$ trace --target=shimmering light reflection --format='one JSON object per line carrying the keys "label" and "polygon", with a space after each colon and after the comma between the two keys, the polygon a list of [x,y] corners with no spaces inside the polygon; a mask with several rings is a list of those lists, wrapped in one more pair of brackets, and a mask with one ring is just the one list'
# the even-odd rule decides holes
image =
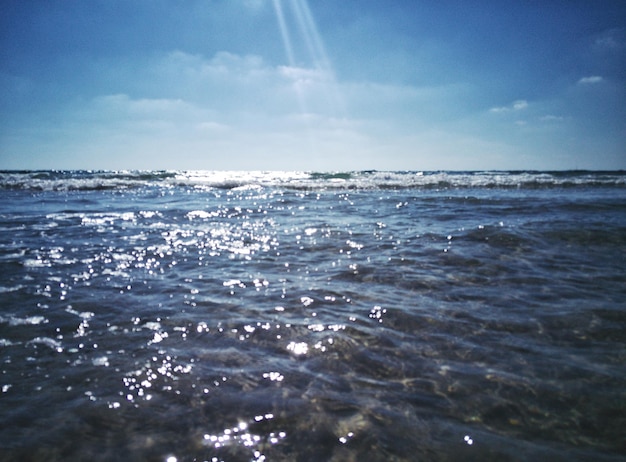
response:
{"label": "shimmering light reflection", "polygon": [[378,306],[374,306],[370,312],[369,317],[376,320],[380,323],[384,322],[383,321],[383,315],[386,314],[387,310],[382,308],[383,307],[376,305]]}
{"label": "shimmering light reflection", "polygon": [[[614,269],[601,269],[624,242],[619,230],[577,233],[579,222],[566,229],[553,225],[553,194],[545,196],[545,215],[518,215],[518,193],[510,190],[471,191],[473,198],[449,188],[442,197],[437,182],[418,193],[401,188],[372,191],[370,181],[393,185],[395,180],[380,173],[348,174],[346,179],[310,176],[270,177],[277,187],[258,186],[250,175],[204,173],[168,190],[47,196],[38,206],[82,211],[46,215],[58,225],[28,222],[18,230],[7,222],[0,293],[6,308],[0,316],[2,360],[0,395],[12,407],[2,431],[6,442],[23,436],[22,445],[39,429],[46,442],[67,433],[73,446],[50,447],[49,458],[68,447],[70,459],[90,459],[94,451],[130,448],[143,460],[355,460],[383,447],[394,460],[428,459],[428,454],[441,453],[444,459],[456,460],[459,452],[488,448],[499,459],[516,458],[508,443],[521,445],[540,431],[549,441],[574,452],[591,442],[595,448],[618,447],[615,403],[623,402],[621,362],[608,348],[621,343],[613,303],[622,293],[606,281],[616,281]],[[589,283],[573,267],[592,269],[599,282]],[[564,253],[534,251],[535,243]],[[77,405],[84,428],[74,425]],[[606,213],[615,211],[615,197],[611,197]],[[591,307],[581,315],[579,299]],[[46,432],[44,426],[53,421],[59,426]],[[608,394],[588,393],[599,386]],[[603,299],[596,283],[610,294]]]}
{"label": "shimmering light reflection", "polygon": [[279,372],[273,372],[268,372],[263,374],[263,378],[268,379],[272,381],[277,381],[279,382],[284,380],[284,376]]}
{"label": "shimmering light reflection", "polygon": [[[127,388],[126,401],[133,402],[138,399],[149,401],[153,398],[153,393],[157,391],[171,391],[173,388],[172,384],[176,382],[181,376],[189,374],[192,370],[192,364],[175,364],[177,358],[168,354],[163,350],[159,350],[158,354],[162,356],[160,359],[157,355],[152,356],[151,360],[145,366],[126,375],[123,379],[124,386]],[[194,362],[193,357],[189,362]],[[119,394],[124,396],[124,391]]]}
{"label": "shimmering light reflection", "polygon": [[218,449],[233,445],[242,446],[246,448],[254,448],[253,455],[255,460],[265,460],[265,457],[259,449],[268,444],[273,445],[278,443],[288,436],[285,431],[273,431],[264,436],[250,430],[250,425],[257,424],[263,421],[273,419],[274,415],[270,413],[262,415],[257,415],[250,424],[246,422],[239,422],[236,426],[227,428],[218,434],[210,434],[208,433],[203,435],[203,444]]}
{"label": "shimmering light reflection", "polygon": [[339,440],[342,444],[346,444],[350,438],[354,437],[354,433],[352,432],[348,432],[346,436],[343,436],[339,438]]}
{"label": "shimmering light reflection", "polygon": [[305,342],[290,342],[287,346],[287,350],[291,351],[294,354],[299,356],[300,355],[304,355],[308,353],[308,344]]}

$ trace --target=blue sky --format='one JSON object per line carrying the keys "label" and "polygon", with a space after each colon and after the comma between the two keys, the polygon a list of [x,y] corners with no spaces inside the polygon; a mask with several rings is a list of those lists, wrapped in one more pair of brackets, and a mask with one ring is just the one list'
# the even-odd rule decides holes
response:
{"label": "blue sky", "polygon": [[101,169],[340,170],[615,169],[626,169],[626,4],[621,0],[586,1],[572,0],[428,0],[4,0],[0,24],[0,169]]}

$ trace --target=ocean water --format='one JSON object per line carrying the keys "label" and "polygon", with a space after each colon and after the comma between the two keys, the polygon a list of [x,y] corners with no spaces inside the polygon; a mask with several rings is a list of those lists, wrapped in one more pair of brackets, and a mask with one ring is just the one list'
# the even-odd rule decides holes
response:
{"label": "ocean water", "polygon": [[626,455],[626,172],[351,172],[331,174],[292,172],[4,172],[0,173],[0,460],[63,461],[527,461],[618,461]]}

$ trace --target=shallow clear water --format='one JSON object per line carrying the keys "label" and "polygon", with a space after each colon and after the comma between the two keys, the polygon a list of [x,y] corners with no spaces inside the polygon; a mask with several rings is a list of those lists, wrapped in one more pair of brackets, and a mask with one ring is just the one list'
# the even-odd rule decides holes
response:
{"label": "shallow clear water", "polygon": [[1,460],[307,461],[312,460],[621,460],[626,424],[626,175],[619,172],[348,173],[331,175],[296,173],[124,172],[3,172],[0,176],[0,406]]}

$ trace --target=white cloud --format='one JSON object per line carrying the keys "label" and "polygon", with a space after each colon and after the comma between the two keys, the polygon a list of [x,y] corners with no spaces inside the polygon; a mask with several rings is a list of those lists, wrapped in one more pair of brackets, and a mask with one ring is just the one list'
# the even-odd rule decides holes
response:
{"label": "white cloud", "polygon": [[597,52],[605,53],[606,52],[619,52],[626,48],[626,28],[612,28],[614,29],[609,29],[601,33],[594,41],[594,47]]}
{"label": "white cloud", "polygon": [[213,58],[177,51],[168,54],[152,64],[143,78],[146,82],[145,88],[158,95],[165,95],[170,99],[182,99],[214,110],[226,115],[249,113],[264,114],[281,114],[306,111],[339,115],[344,105],[336,82],[331,72],[323,69],[292,66],[277,66],[271,65],[258,56],[250,55],[243,56],[226,52],[217,53]]}
{"label": "white cloud", "polygon": [[140,134],[144,136],[153,132],[156,137],[166,134],[180,133],[187,130],[193,126],[203,126],[207,127],[211,124],[223,125],[215,121],[217,113],[209,109],[178,98],[132,98],[126,94],[99,95],[87,104],[66,115],[67,123],[72,126],[82,128],[76,136],[82,136],[90,132],[129,134]]}
{"label": "white cloud", "polygon": [[132,116],[141,116],[157,117],[164,115],[168,116],[174,114],[188,112],[192,106],[180,99],[173,99],[159,98],[153,99],[149,98],[131,99],[127,94],[114,94],[96,97],[93,102],[95,107],[100,110],[121,113]]}
{"label": "white cloud", "polygon": [[596,84],[602,82],[604,79],[600,76],[595,75],[593,76],[589,76],[581,78],[578,82],[578,84]]}
{"label": "white cloud", "polygon": [[514,111],[519,111],[527,108],[529,103],[525,100],[517,100],[507,106],[494,107],[489,110],[490,112],[497,113],[502,113]]}
{"label": "white cloud", "polygon": [[332,77],[329,72],[321,69],[296,67],[292,66],[279,66],[277,69],[279,74],[295,82],[304,83],[327,82],[332,81]]}
{"label": "white cloud", "polygon": [[550,114],[539,117],[541,122],[559,122],[564,120],[565,119],[561,116],[558,116]]}
{"label": "white cloud", "polygon": [[[75,168],[130,168],[287,169],[320,170],[328,169],[483,168],[500,164],[500,153],[507,152],[507,146],[498,142],[490,128],[493,121],[483,120],[472,125],[458,119],[469,116],[461,107],[473,89],[462,84],[427,87],[360,82],[336,82],[330,70],[292,66],[273,66],[257,56],[244,56],[223,52],[211,57],[177,51],[153,59],[134,75],[133,85],[116,94],[102,95],[64,115],[64,134],[54,134],[54,140],[76,163]],[[529,102],[520,99],[491,112],[509,112],[518,114],[529,106]]]}
{"label": "white cloud", "polygon": [[253,114],[261,114],[272,117],[301,112],[300,99],[305,98],[311,102],[310,111],[324,113],[324,108],[320,101],[320,95],[335,83],[323,70],[269,65],[257,56],[241,56],[223,51],[208,59],[202,56],[176,51],[163,56],[149,64],[133,78],[141,83],[126,93],[103,95],[94,98],[89,105],[89,112],[105,114],[109,117],[136,118],[163,118],[175,120],[196,120],[201,124],[208,116],[211,123],[218,123],[217,119],[231,120],[235,117],[241,119]]}
{"label": "white cloud", "polygon": [[517,110],[521,110],[527,108],[528,106],[528,102],[525,100],[518,100],[514,102],[512,108],[517,111]]}

